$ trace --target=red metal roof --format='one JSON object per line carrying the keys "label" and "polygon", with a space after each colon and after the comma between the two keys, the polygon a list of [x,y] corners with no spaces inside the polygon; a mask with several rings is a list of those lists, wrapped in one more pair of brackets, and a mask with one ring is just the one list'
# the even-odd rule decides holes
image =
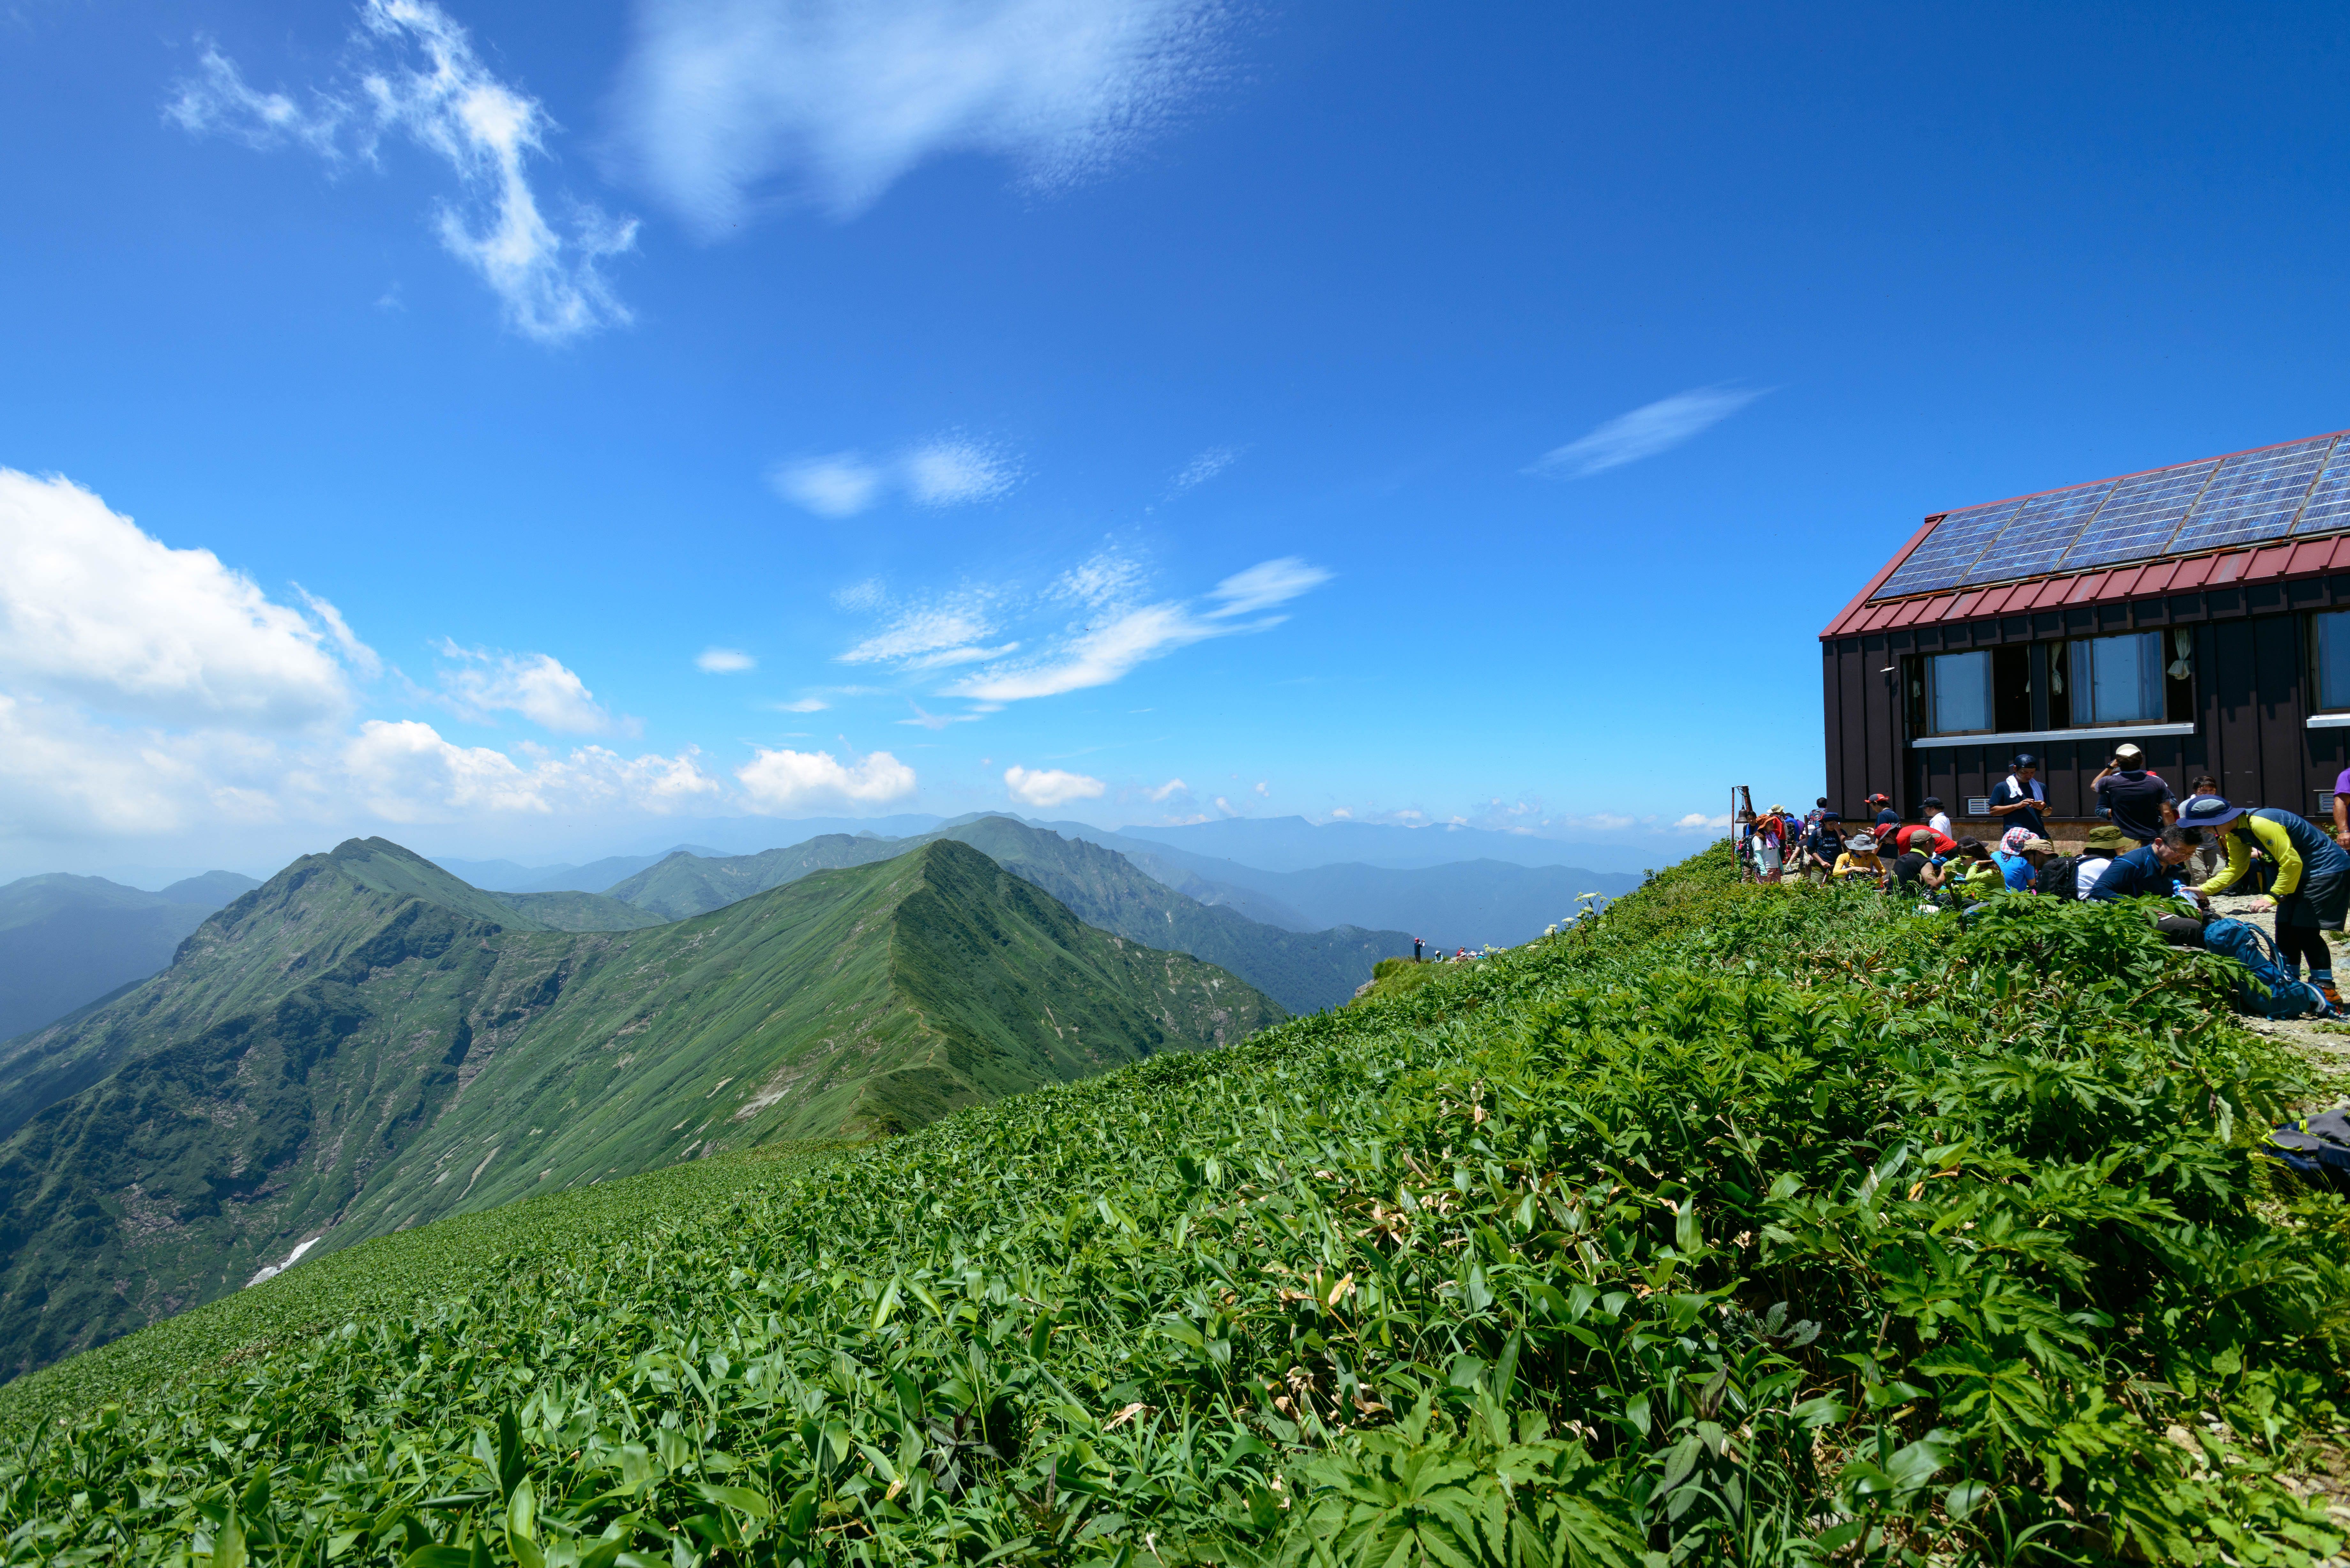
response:
{"label": "red metal roof", "polygon": [[2235,582],[2307,576],[2350,569],[2350,534],[2314,540],[2280,542],[2114,569],[2054,576],[1991,588],[1936,592],[1870,604],[1867,595],[1929,531],[1931,523],[1819,634],[1823,639],[1870,631],[1920,625],[1988,618],[2030,609],[2129,600]]}

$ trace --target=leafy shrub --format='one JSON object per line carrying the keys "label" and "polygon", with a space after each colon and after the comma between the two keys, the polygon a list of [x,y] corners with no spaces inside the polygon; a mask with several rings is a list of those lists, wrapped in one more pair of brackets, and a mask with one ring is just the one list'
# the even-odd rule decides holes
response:
{"label": "leafy shrub", "polygon": [[2164,950],[2137,909],[2000,898],[1968,921],[1905,916],[1860,889],[1742,887],[1719,846],[1555,937],[1203,1056],[1164,1056],[1105,1077],[1004,1101],[726,1197],[671,1227],[533,1259],[435,1302],[346,1322],[19,1437],[0,1468],[9,1560],[623,1568],[806,1562],[1537,1565],[1691,1562],[2311,1561],[2338,1546],[2325,1515],[2287,1484],[2298,1445],[2334,1428],[2342,1373],[2338,1202],[2266,1188],[2253,1140],[2308,1085],[2293,1060],[2226,1016],[2220,964]]}

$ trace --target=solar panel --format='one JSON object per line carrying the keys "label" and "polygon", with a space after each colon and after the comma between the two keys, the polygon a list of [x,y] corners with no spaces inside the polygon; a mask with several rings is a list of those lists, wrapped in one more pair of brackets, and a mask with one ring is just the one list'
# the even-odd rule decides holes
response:
{"label": "solar panel", "polygon": [[1882,599],[1952,587],[1961,583],[1983,548],[2021,506],[2022,502],[2013,500],[1952,512],[1939,524],[1871,597]]}
{"label": "solar panel", "polygon": [[2333,443],[2329,437],[2228,457],[2162,554],[2179,554],[2283,536],[2301,511]]}
{"label": "solar panel", "polygon": [[2043,493],[2029,498],[1984,551],[1963,580],[1970,584],[2010,581],[2049,572],[2113,492],[2116,482],[2109,481]]}
{"label": "solar panel", "polygon": [[2159,556],[2222,460],[2210,459],[2120,480],[2092,524],[2082,532],[2050,570],[2080,570]]}
{"label": "solar panel", "polygon": [[2350,438],[2338,438],[2334,452],[2320,474],[2291,531],[2296,538],[2350,529]]}

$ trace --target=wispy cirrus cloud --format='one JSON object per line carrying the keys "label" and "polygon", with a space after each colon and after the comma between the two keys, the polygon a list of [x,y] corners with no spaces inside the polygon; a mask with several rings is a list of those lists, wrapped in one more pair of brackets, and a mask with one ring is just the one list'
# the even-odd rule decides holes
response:
{"label": "wispy cirrus cloud", "polygon": [[764,204],[806,202],[846,220],[867,209],[903,175],[935,157],[974,151],[1012,160],[1032,190],[1062,187],[1106,166],[1167,120],[1212,77],[1226,8],[1215,0],[643,0],[615,106],[627,170],[707,238],[715,238]]}
{"label": "wispy cirrus cloud", "polygon": [[1580,438],[1551,451],[1530,466],[1528,472],[1544,476],[1584,477],[1661,453],[1681,444],[1751,404],[1768,390],[1711,387],[1682,391],[1606,421]]}
{"label": "wispy cirrus cloud", "polygon": [[1209,482],[1232,466],[1241,455],[1240,448],[1221,445],[1208,448],[1197,455],[1174,477],[1173,487],[1175,493],[1181,493]]}
{"label": "wispy cirrus cloud", "polygon": [[708,673],[733,673],[748,671],[756,668],[756,659],[745,650],[716,647],[712,647],[704,649],[694,660],[697,669]]}
{"label": "wispy cirrus cloud", "polygon": [[258,149],[298,145],[338,167],[352,161],[375,164],[384,138],[396,133],[444,161],[456,178],[457,194],[436,210],[435,227],[443,247],[476,272],[498,297],[509,326],[537,341],[557,344],[631,318],[603,275],[603,263],[635,247],[636,221],[608,216],[590,204],[569,202],[562,231],[549,219],[531,177],[556,124],[537,99],[500,79],[480,58],[466,30],[432,0],[362,0],[349,68],[333,84],[297,96],[252,88],[236,63],[209,44],[165,110],[167,118],[193,134],[223,134]]}
{"label": "wispy cirrus cloud", "polygon": [[889,459],[874,460],[854,450],[791,460],[775,465],[768,473],[769,484],[780,497],[822,517],[843,518],[857,515],[895,492],[925,507],[939,508],[993,501],[1010,492],[1023,477],[1023,467],[1010,450],[995,442],[958,434],[932,438],[908,448]]}

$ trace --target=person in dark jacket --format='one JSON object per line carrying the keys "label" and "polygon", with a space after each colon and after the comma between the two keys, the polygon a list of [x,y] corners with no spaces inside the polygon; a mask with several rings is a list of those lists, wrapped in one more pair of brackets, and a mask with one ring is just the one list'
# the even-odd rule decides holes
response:
{"label": "person in dark jacket", "polygon": [[2309,964],[2309,980],[2333,1005],[2339,1005],[2326,930],[2340,931],[2350,910],[2350,855],[2326,832],[2292,811],[2272,807],[2240,808],[2217,796],[2192,796],[2181,807],[2181,823],[2221,830],[2228,863],[2201,888],[2205,894],[2218,894],[2241,882],[2251,868],[2251,852],[2256,846],[2277,868],[2270,890],[2274,898],[2276,944],[2288,972],[2299,979],[2303,961]]}
{"label": "person in dark jacket", "polygon": [[2165,828],[2153,843],[2114,857],[2085,896],[2092,900],[2108,901],[2145,895],[2172,898],[2180,883],[2179,870],[2204,839],[2201,832],[2196,828],[2176,826]]}

